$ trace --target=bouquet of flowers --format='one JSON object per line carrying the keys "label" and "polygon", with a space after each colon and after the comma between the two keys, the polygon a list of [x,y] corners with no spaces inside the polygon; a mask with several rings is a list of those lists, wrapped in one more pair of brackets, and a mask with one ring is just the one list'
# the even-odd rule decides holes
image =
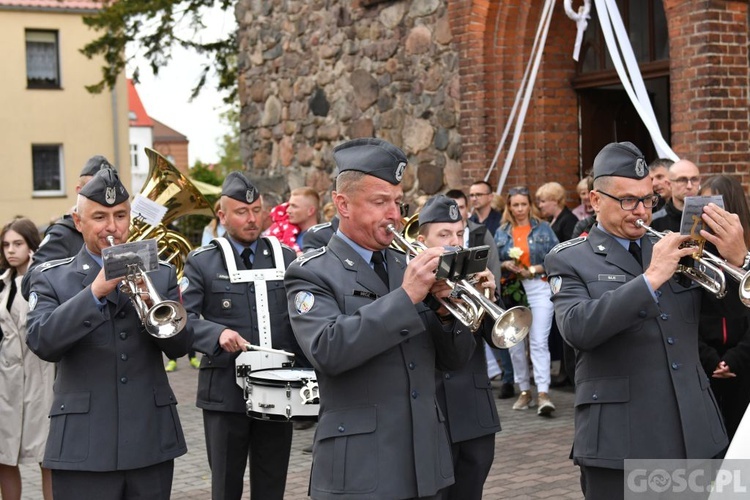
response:
{"label": "bouquet of flowers", "polygon": [[[521,281],[521,277],[512,272],[503,270],[501,278],[501,296],[506,307],[520,306],[524,306],[528,307],[528,302],[525,290]],[[526,266],[519,261],[524,252],[521,248],[513,247],[508,252],[509,257],[513,260],[516,265],[525,268]]]}

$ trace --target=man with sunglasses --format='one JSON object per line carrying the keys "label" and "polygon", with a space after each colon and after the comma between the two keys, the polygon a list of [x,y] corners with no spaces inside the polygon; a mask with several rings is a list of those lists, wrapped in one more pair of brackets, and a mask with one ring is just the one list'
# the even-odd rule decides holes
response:
{"label": "man with sunglasses", "polygon": [[[623,499],[624,459],[709,459],[720,453],[728,443],[723,423],[698,358],[698,321],[702,289],[694,284],[685,289],[674,278],[679,260],[695,251],[680,245],[690,238],[673,232],[653,244],[636,221],[640,219],[650,224],[651,210],[657,201],[643,156],[633,144],[626,142],[607,144],[594,161],[594,189],[590,196],[598,221],[588,236],[557,245],[545,259],[558,326],[565,340],[577,350],[576,376],[575,433],[572,457],[581,470],[581,485],[586,499]],[[715,234],[700,232],[733,264],[742,265],[746,251],[738,217],[710,204],[704,210],[703,219]],[[721,305],[731,315],[744,314],[735,290],[730,290]]]}
{"label": "man with sunglasses", "polygon": [[491,235],[494,235],[500,224],[502,216],[501,212],[493,209],[491,204],[494,196],[491,186],[485,181],[477,181],[470,186],[469,197],[472,208],[472,213],[470,220],[477,223],[484,224]]}
{"label": "man with sunglasses", "polygon": [[671,189],[671,197],[662,209],[654,213],[652,227],[659,231],[663,231],[667,230],[676,232],[680,231],[681,218],[687,196],[697,196],[700,189],[700,172],[697,166],[688,160],[683,159],[676,162],[671,165],[668,170],[668,182]]}

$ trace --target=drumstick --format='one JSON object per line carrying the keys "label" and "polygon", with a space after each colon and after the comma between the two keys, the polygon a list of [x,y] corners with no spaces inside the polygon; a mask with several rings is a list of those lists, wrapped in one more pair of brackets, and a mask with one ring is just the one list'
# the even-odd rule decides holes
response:
{"label": "drumstick", "polygon": [[257,346],[247,343],[246,342],[245,346],[248,351],[252,350],[265,352],[277,354],[285,355],[289,357],[295,357],[294,353],[286,352],[288,351],[279,350]]}

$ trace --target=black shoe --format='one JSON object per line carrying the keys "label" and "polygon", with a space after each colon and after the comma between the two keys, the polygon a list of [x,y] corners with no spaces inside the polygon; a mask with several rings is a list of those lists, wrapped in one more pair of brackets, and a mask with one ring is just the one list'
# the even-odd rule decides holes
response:
{"label": "black shoe", "polygon": [[507,399],[515,397],[515,392],[514,385],[510,383],[503,383],[501,387],[499,395],[499,399]]}
{"label": "black shoe", "polygon": [[304,420],[302,421],[294,421],[293,426],[294,430],[306,430],[311,428],[317,423],[313,420]]}

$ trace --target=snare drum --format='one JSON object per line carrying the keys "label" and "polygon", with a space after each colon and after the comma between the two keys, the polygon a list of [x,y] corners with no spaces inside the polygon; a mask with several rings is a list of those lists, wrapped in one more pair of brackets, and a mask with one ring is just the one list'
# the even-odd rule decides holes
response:
{"label": "snare drum", "polygon": [[317,419],[319,411],[319,397],[317,379],[314,369],[302,368],[274,368],[252,371],[245,376],[246,383],[244,393],[246,404],[246,411],[249,416],[262,419],[279,420],[306,420]]}

